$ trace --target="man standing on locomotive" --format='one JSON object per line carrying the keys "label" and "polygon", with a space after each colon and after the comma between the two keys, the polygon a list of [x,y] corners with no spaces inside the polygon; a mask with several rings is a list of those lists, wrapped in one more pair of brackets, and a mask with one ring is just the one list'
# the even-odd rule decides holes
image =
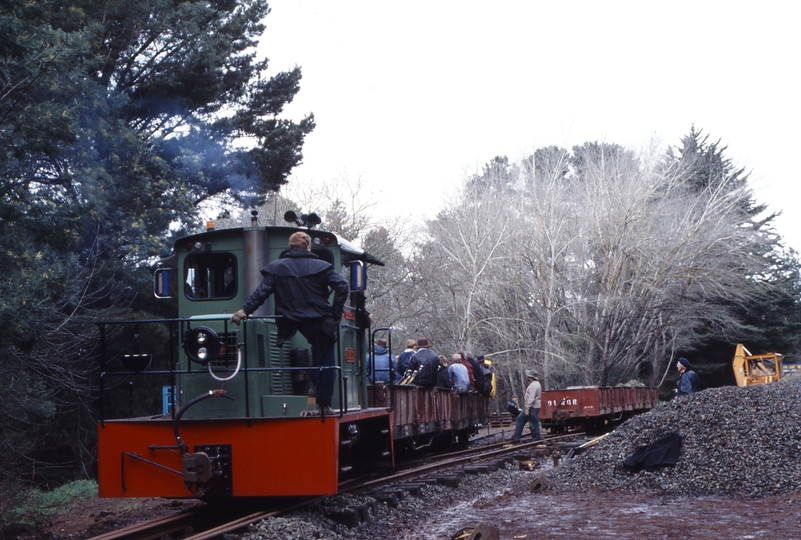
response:
{"label": "man standing on locomotive", "polygon": [[515,432],[511,439],[512,441],[516,442],[520,441],[523,429],[527,421],[528,421],[533,441],[541,440],[540,426],[538,417],[541,406],[541,386],[538,380],[538,375],[536,371],[532,370],[526,370],[525,374],[529,382],[525,392],[525,398],[523,410],[517,415]]}
{"label": "man standing on locomotive", "polygon": [[[349,291],[349,285],[345,278],[335,270],[331,264],[321,260],[311,252],[311,237],[300,230],[289,237],[290,250],[285,257],[270,263],[261,270],[264,279],[240,310],[232,315],[231,322],[238,325],[264,303],[270,295],[275,294],[275,314],[281,316],[275,321],[278,328],[278,346],[289,340],[298,331],[307,339],[311,346],[312,357],[315,367],[331,368],[335,365],[335,344],[337,340],[337,326],[342,316]],[[317,391],[316,403],[325,414],[332,414],[331,405],[336,375],[334,369],[324,369],[312,372]],[[330,289],[334,291],[333,305],[329,304]]]}

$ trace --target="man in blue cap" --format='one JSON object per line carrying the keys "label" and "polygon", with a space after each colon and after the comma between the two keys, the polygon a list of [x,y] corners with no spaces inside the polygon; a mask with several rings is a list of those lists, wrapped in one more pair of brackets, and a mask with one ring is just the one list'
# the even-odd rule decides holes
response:
{"label": "man in blue cap", "polygon": [[677,388],[673,390],[677,396],[688,395],[698,391],[700,388],[700,380],[697,374],[692,369],[690,362],[685,358],[679,358],[676,366],[680,374],[680,377],[677,383]]}

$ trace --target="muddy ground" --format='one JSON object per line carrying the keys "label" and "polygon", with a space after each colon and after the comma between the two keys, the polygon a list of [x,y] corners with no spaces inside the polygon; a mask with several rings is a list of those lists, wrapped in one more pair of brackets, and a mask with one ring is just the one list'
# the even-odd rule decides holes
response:
{"label": "muddy ground", "polygon": [[[801,499],[787,500],[766,499],[750,500],[711,497],[691,498],[673,498],[603,493],[553,495],[547,494],[500,497],[494,500],[467,501],[453,509],[450,513],[469,512],[474,518],[499,527],[502,539],[708,539],[723,540],[746,539],[801,539]],[[440,514],[430,520],[425,531],[410,532],[405,538],[448,538],[458,528],[449,514]]]}
{"label": "muddy ground", "polygon": [[[726,540],[735,539],[801,539],[801,495],[762,499],[743,499],[727,497],[663,497],[601,492],[581,494],[530,493],[527,488],[537,474],[520,472],[511,483],[503,482],[494,490],[477,493],[468,490],[439,504],[435,501],[426,504],[427,510],[415,516],[405,516],[383,530],[374,523],[345,532],[342,536],[348,538],[447,539],[461,528],[473,526],[481,522],[499,527],[502,539],[664,539],[682,538]],[[23,532],[16,537],[29,539],[50,538],[57,540],[90,538],[113,529],[181,510],[195,502],[157,499],[137,500],[108,500],[92,499],[77,506],[70,512],[52,520],[45,529]]]}

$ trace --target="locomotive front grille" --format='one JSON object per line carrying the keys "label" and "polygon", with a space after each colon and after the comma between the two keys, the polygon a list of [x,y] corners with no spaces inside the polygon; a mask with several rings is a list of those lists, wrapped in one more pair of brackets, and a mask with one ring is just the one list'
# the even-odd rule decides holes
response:
{"label": "locomotive front grille", "polygon": [[210,363],[212,368],[217,368],[221,369],[230,368],[232,369],[236,367],[237,361],[237,343],[238,334],[236,330],[231,332],[223,332],[219,334],[220,341],[221,343],[220,352],[215,360]]}

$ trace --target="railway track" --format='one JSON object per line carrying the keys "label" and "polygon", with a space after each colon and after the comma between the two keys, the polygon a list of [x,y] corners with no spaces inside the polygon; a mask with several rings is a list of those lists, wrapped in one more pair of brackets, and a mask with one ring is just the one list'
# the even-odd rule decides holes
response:
{"label": "railway track", "polygon": [[193,525],[199,518],[199,514],[202,509],[191,509],[170,516],[166,516],[150,521],[114,530],[104,534],[95,537],[91,540],[117,540],[121,539],[130,540],[150,540],[174,534],[184,530]]}
{"label": "railway track", "polygon": [[[240,531],[249,525],[268,518],[288,513],[325,499],[325,497],[307,497],[275,502],[253,501],[248,505],[237,504],[238,508],[220,507],[211,504],[139,524],[122,528],[94,537],[89,540],[154,540],[166,536],[188,540],[211,540]],[[351,480],[340,485],[340,493],[359,493],[376,491],[383,487],[410,481],[459,467],[499,458],[542,445],[550,445],[584,435],[580,433],[572,433],[567,435],[548,435],[542,441],[513,444],[506,442],[494,443],[431,457],[396,470],[385,476],[378,478]]]}

